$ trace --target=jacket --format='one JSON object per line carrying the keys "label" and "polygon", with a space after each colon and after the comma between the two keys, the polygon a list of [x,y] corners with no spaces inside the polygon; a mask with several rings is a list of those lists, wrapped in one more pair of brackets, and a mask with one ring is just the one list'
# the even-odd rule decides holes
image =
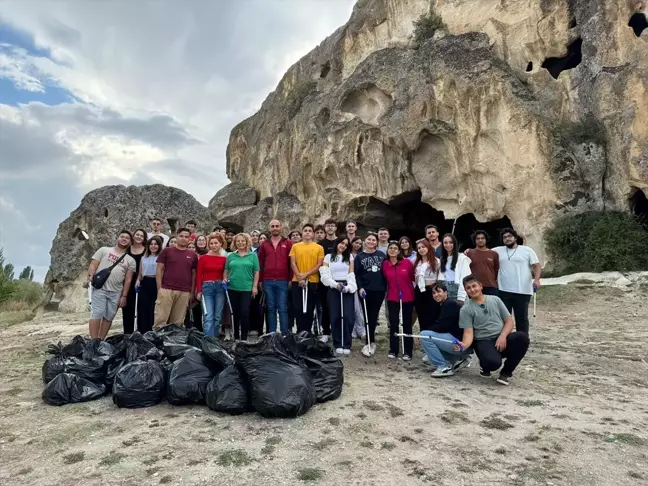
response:
{"label": "jacket", "polygon": [[[322,283],[326,286],[335,289],[338,287],[338,283],[333,277],[329,266],[331,258],[330,254],[325,257],[325,263],[321,266],[319,270]],[[357,286],[354,272],[350,272],[344,277],[347,283],[344,287],[344,293],[355,293],[357,290]]]}
{"label": "jacket", "polygon": [[435,258],[436,262],[436,271],[432,271],[428,262],[422,262],[417,265],[415,269],[415,282],[421,292],[426,292],[426,280],[433,280],[436,282],[438,278],[440,265],[440,260],[437,258]]}
{"label": "jacket", "polygon": [[389,259],[383,261],[381,270],[385,278],[387,287],[386,300],[393,302],[399,302],[401,292],[403,302],[414,302],[414,287],[412,283],[415,279],[415,273],[413,263],[408,259],[404,258],[393,265]]}
{"label": "jacket", "polygon": [[[463,279],[467,276],[471,274],[470,266],[471,262],[470,258],[462,253],[458,253],[458,257],[455,269],[455,276],[454,283],[458,284],[459,288],[458,289],[457,300],[460,301],[465,302],[467,298],[463,283]],[[446,281],[445,276],[445,269],[440,269],[438,277],[438,281]]]}
{"label": "jacket", "polygon": [[268,280],[279,280],[290,281],[292,278],[292,273],[289,256],[292,246],[292,242],[286,238],[282,238],[275,248],[270,239],[267,240],[260,245],[257,252],[260,268],[259,281]]}

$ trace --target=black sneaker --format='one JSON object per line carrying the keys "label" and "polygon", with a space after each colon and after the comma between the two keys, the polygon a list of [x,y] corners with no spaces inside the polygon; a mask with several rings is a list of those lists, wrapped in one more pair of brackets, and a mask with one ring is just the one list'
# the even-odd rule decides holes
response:
{"label": "black sneaker", "polygon": [[503,373],[500,373],[500,374],[496,381],[501,384],[506,386],[510,385],[510,378],[512,377]]}
{"label": "black sneaker", "polygon": [[480,368],[480,376],[486,378],[490,378],[491,376],[491,372],[489,371],[484,371],[484,370]]}
{"label": "black sneaker", "polygon": [[471,361],[470,357],[468,357],[460,360],[454,363],[453,367],[452,365],[452,370],[455,372],[467,367],[469,367],[471,363]]}

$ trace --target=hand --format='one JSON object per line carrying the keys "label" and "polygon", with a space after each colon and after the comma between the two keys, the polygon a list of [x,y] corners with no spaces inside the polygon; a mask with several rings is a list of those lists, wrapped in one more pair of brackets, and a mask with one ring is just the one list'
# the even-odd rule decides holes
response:
{"label": "hand", "polygon": [[507,341],[506,337],[502,336],[499,336],[496,342],[495,346],[498,351],[501,352],[505,350],[507,346]]}
{"label": "hand", "polygon": [[252,296],[254,299],[258,293],[258,288],[255,286],[253,286],[252,291]]}
{"label": "hand", "polygon": [[258,286],[259,292],[262,292],[263,288],[263,285],[261,281],[259,283],[258,281]]}
{"label": "hand", "polygon": [[307,278],[305,273],[298,273],[297,276],[298,281],[300,281],[300,282],[306,279]]}
{"label": "hand", "polygon": [[337,289],[342,293],[343,293],[345,288],[344,285],[340,283],[340,284],[337,285]]}
{"label": "hand", "polygon": [[466,348],[466,347],[463,342],[459,341],[453,345],[453,348],[455,352],[461,352],[465,350]]}
{"label": "hand", "polygon": [[196,298],[199,302],[201,300],[202,294],[201,292],[200,292],[196,294]]}
{"label": "hand", "polygon": [[119,304],[119,308],[124,308],[127,304],[127,298],[124,296],[123,295],[120,299]]}
{"label": "hand", "polygon": [[299,286],[302,287],[306,287],[307,284],[305,279],[299,279]]}
{"label": "hand", "polygon": [[459,306],[463,306],[464,305],[464,301],[458,300],[456,301]]}
{"label": "hand", "polygon": [[366,297],[366,291],[364,289],[360,289],[359,292],[360,297],[363,299],[367,298]]}
{"label": "hand", "polygon": [[135,284],[135,292],[138,293],[140,288],[140,286],[139,282]]}
{"label": "hand", "polygon": [[541,286],[541,283],[539,277],[538,279],[534,279],[534,284],[536,292]]}

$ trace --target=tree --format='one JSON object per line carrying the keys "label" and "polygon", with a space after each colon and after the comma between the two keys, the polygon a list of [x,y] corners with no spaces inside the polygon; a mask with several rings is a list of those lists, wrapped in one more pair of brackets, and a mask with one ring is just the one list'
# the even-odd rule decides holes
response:
{"label": "tree", "polygon": [[12,281],[14,280],[14,268],[13,264],[9,263],[8,264],[4,266],[3,271],[5,280]]}
{"label": "tree", "polygon": [[21,272],[19,276],[19,280],[23,280],[23,279],[32,281],[34,273],[33,270],[30,266],[26,266]]}

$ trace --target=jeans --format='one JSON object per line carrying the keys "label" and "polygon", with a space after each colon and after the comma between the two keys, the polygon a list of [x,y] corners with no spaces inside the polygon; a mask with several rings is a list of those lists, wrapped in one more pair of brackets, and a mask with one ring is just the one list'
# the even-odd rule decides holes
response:
{"label": "jeans", "polygon": [[528,308],[531,296],[526,294],[521,294],[502,291],[499,291],[499,296],[508,310],[515,318],[515,327],[516,331],[525,332],[528,336],[529,332]]}
{"label": "jeans", "polygon": [[458,284],[454,282],[445,282],[445,284],[448,290],[448,299],[457,301],[458,294],[459,284]]}
{"label": "jeans", "polygon": [[[399,302],[387,301],[387,308],[389,312],[390,338],[390,352],[397,356],[399,353],[401,338],[395,335],[399,332],[400,306]],[[412,334],[412,315],[414,306],[414,302],[403,302],[402,305],[403,333],[408,334]],[[413,353],[413,338],[404,337],[404,355],[411,358]]]}
{"label": "jeans", "polygon": [[280,329],[282,335],[288,334],[289,330],[288,307],[288,282],[281,280],[263,280],[263,289],[266,298],[267,312],[267,332],[276,332],[280,330],[277,327],[277,312],[279,313]]}
{"label": "jeans", "polygon": [[317,296],[317,283],[310,282],[307,284],[306,301],[306,312],[304,312],[303,303],[303,288],[299,286],[297,282],[293,282],[291,288],[293,307],[293,312],[297,322],[297,332],[306,331],[310,333],[312,332],[313,320]]}
{"label": "jeans", "polygon": [[206,336],[218,337],[220,332],[220,328],[222,313],[226,298],[224,290],[220,281],[212,281],[210,282],[204,282],[201,289],[202,295],[202,301],[201,303],[204,314],[203,321],[203,328]]}
{"label": "jeans", "polygon": [[480,366],[484,371],[489,372],[495,371],[501,367],[503,358],[506,360],[500,373],[507,376],[512,376],[514,371],[527,352],[530,343],[528,335],[522,332],[513,332],[507,336],[507,346],[505,350],[501,352],[495,348],[496,338],[483,340],[475,340],[472,345],[480,362]]}
{"label": "jeans", "polygon": [[431,363],[440,369],[451,366],[453,363],[470,355],[472,351],[455,351],[452,341],[456,339],[451,333],[439,333],[427,330],[420,332],[421,336],[429,336],[435,338],[442,339],[451,342],[446,342],[435,339],[421,339],[421,344]]}
{"label": "jeans", "polygon": [[[330,321],[334,348],[351,349],[352,339],[352,332],[355,321],[355,303],[354,294],[348,293],[341,293],[336,289],[328,288],[327,301],[329,309]],[[344,315],[342,318],[342,309]]]}

